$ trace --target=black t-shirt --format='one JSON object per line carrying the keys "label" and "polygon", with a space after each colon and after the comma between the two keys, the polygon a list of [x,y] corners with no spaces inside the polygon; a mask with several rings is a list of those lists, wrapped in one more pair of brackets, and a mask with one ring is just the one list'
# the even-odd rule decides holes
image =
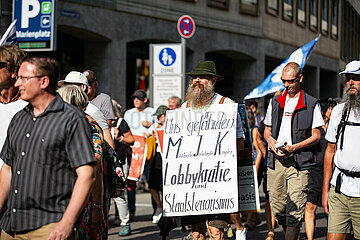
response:
{"label": "black t-shirt", "polygon": [[[125,149],[130,150],[132,149],[128,146],[127,146],[121,142],[117,140],[115,140],[115,150],[120,160],[121,159],[126,159],[127,153],[125,150]],[[113,127],[117,127],[116,126],[118,122],[118,121],[122,121],[121,122],[118,128],[119,129],[119,133],[122,137],[124,133],[129,131],[130,129],[128,125],[124,119],[116,119],[118,120],[114,123]]]}

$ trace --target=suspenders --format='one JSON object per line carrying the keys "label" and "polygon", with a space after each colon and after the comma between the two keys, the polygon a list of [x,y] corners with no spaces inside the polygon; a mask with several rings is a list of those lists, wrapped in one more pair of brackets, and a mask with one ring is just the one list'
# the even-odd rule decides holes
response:
{"label": "suspenders", "polygon": [[[226,98],[226,96],[225,98],[224,96],[220,99],[219,104],[223,104]],[[190,106],[190,101],[187,101],[186,109],[187,108],[191,107]]]}

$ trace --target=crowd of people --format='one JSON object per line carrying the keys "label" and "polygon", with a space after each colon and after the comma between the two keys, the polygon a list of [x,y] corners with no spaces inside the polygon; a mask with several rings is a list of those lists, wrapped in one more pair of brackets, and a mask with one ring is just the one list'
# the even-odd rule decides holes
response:
{"label": "crowd of people", "polygon": [[[231,99],[216,93],[214,87],[216,83],[225,79],[217,73],[215,63],[211,61],[201,61],[186,75],[191,77],[184,102],[177,96],[169,98],[167,106],[162,105],[155,109],[148,106],[148,96],[144,90],[136,90],[131,97],[134,107],[123,114],[122,107],[108,95],[97,90],[98,80],[94,71],[70,71],[64,79],[60,80],[61,69],[59,62],[49,57],[30,56],[15,46],[0,47],[0,148],[0,199],[1,239],[108,239],[110,201],[113,197],[120,227],[119,236],[131,235],[130,222],[134,220],[136,209],[136,182],[130,179],[124,180],[124,188],[115,196],[111,193],[109,165],[116,159],[121,163],[121,169],[116,170],[117,174],[125,179],[131,164],[131,149],[136,135],[142,136],[154,144],[152,156],[146,161],[143,177],[149,189],[153,208],[152,222],[156,224],[161,221],[163,209],[162,196],[163,185],[161,147],[155,142],[156,132],[164,128],[166,112],[179,108],[200,109],[211,105],[234,103]],[[247,101],[246,106],[258,183],[263,185],[265,196],[265,219],[268,232],[265,240],[275,239],[274,227],[276,223],[282,226],[286,240],[297,240],[304,220],[307,239],[314,239],[316,209],[321,206],[328,215],[328,239],[344,239],[350,234],[360,240],[360,217],[357,213],[360,206],[360,166],[356,160],[360,153],[356,144],[360,129],[360,61],[351,61],[340,74],[345,76],[345,87],[341,103],[329,98],[319,100],[303,91],[301,83],[305,80],[299,65],[291,61],[283,68],[281,79],[285,88],[269,100],[265,118],[260,115],[256,101]],[[262,220],[257,212],[237,212],[239,213],[183,216],[177,223],[192,233],[186,238],[204,240],[208,236],[212,239],[224,239],[226,234],[230,235],[231,223],[236,227],[234,236],[235,240],[246,240],[247,231],[253,230]],[[236,144],[237,152],[244,150],[245,133],[238,113],[236,128]]]}

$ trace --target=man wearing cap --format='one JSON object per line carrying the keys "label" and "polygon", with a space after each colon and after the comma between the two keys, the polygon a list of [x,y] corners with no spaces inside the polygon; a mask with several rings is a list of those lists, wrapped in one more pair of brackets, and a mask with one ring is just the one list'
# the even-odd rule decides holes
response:
{"label": "man wearing cap", "polygon": [[[234,101],[219,94],[214,92],[214,86],[217,81],[223,80],[223,77],[217,74],[215,63],[212,61],[202,61],[197,64],[192,72],[185,73],[187,75],[192,77],[192,81],[188,87],[185,100],[187,100],[182,104],[182,108],[191,108],[196,109],[205,107],[214,104],[219,104],[234,103]],[[222,214],[218,215],[196,216],[182,217],[182,225],[192,225],[193,239],[204,240],[206,235],[206,221],[208,221],[208,230],[211,239],[224,239],[224,228],[230,220],[229,214]],[[237,231],[236,232],[236,240],[246,240],[246,229],[242,226],[239,214],[237,213],[231,215],[231,220],[235,223]],[[237,128],[236,132],[237,140],[237,145],[238,151],[244,148],[244,135],[240,117],[238,114],[237,123]],[[221,220],[219,221],[212,221],[214,220]]]}
{"label": "man wearing cap", "polygon": [[112,124],[112,120],[115,120],[115,116],[112,105],[111,97],[108,95],[104,93],[98,93],[97,90],[98,82],[95,73],[91,70],[87,70],[82,73],[87,77],[88,81],[88,90],[87,94],[90,102],[98,108],[104,115],[107,120],[109,128],[111,128]]}
{"label": "man wearing cap", "polygon": [[360,239],[360,160],[359,162],[360,152],[359,144],[360,138],[360,61],[353,61],[348,64],[343,72],[339,73],[345,75],[346,85],[343,95],[343,103],[340,104],[333,108],[325,137],[328,142],[324,159],[324,167],[323,190],[322,201],[325,213],[328,213],[328,230],[327,239],[332,240],[346,240],[346,234],[350,234],[352,229],[356,239]]}
{"label": "man wearing cap", "polygon": [[[154,116],[155,110],[150,107],[145,107],[148,100],[145,91],[139,89],[135,90],[131,98],[133,100],[134,108],[126,111],[124,115],[124,119],[128,124],[133,135],[144,135],[144,134],[152,124],[156,122],[156,118]],[[131,219],[134,217],[135,213],[135,189],[128,191],[128,198],[129,210]],[[147,163],[144,170],[144,173],[148,181],[148,175],[150,167]]]}
{"label": "man wearing cap", "polygon": [[273,214],[278,223],[283,226],[286,240],[294,240],[298,239],[307,200],[308,182],[309,169],[315,168],[316,162],[315,155],[316,151],[315,146],[320,139],[321,134],[320,129],[324,124],[319,105],[316,99],[304,92],[301,88],[301,84],[303,77],[300,66],[294,62],[289,62],[283,69],[281,79],[286,90],[280,95],[274,97],[268,107],[266,116],[264,120],[265,127],[264,136],[269,146],[267,162],[267,179],[270,203]]}
{"label": "man wearing cap", "polygon": [[[0,117],[1,121],[0,128],[0,149],[2,148],[6,138],[7,134],[7,130],[11,120],[16,113],[20,110],[24,108],[28,103],[20,99],[20,94],[18,88],[14,86],[16,79],[17,74],[20,64],[24,57],[26,57],[26,52],[13,45],[14,46],[1,46],[0,49]],[[0,159],[0,171],[4,161]]]}
{"label": "man wearing cap", "polygon": [[[163,190],[162,175],[162,161],[161,150],[160,146],[156,143],[156,149],[154,159],[153,158],[150,165],[149,180],[149,188],[152,198],[155,202],[157,206],[152,218],[152,223],[158,223],[162,215],[162,207],[163,207],[161,195]],[[166,116],[166,111],[170,109],[164,105],[160,105],[157,109],[154,115],[155,115],[158,121],[158,124],[154,124],[147,130],[146,136],[149,137],[155,135],[156,131],[164,129],[165,120]]]}
{"label": "man wearing cap", "polygon": [[[109,126],[104,114],[99,110],[100,109],[90,102],[89,102],[85,111],[85,113],[92,117],[99,125],[103,131],[104,135],[104,138],[109,144],[114,150],[115,148],[115,144],[111,134]],[[58,86],[71,85],[75,85],[80,86],[80,87],[88,96],[88,92],[89,86],[88,80],[84,74],[77,71],[71,71],[65,78],[64,80],[60,80],[58,84]]]}

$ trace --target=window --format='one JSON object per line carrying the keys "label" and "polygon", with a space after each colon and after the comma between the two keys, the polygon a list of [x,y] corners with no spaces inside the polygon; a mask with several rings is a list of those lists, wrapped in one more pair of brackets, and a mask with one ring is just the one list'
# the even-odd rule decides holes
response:
{"label": "window", "polygon": [[267,12],[273,15],[277,16],[278,14],[279,4],[279,0],[267,0],[266,3],[267,4],[266,8]]}
{"label": "window", "polygon": [[208,7],[209,6],[215,7],[227,10],[229,7],[229,0],[207,0]]}
{"label": "window", "polygon": [[318,0],[310,0],[310,29],[317,31],[318,27]]}
{"label": "window", "polygon": [[348,62],[354,59],[359,59],[360,47],[360,36],[359,32],[360,22],[360,17],[356,10],[354,9],[348,1],[343,1],[344,4],[342,10],[342,18],[341,25],[342,23],[341,29],[342,33],[341,34],[341,58],[347,62]]}
{"label": "window", "polygon": [[338,34],[338,0],[332,0],[332,17],[331,32],[331,36],[335,38],[337,38]]}
{"label": "window", "polygon": [[240,12],[243,13],[257,16],[258,15],[259,7],[258,0],[240,0]]}
{"label": "window", "polygon": [[285,20],[292,21],[293,17],[293,0],[283,0],[283,16]]}
{"label": "window", "polygon": [[297,0],[297,23],[302,26],[305,26],[306,22],[306,1],[304,0]]}
{"label": "window", "polygon": [[322,0],[321,23],[321,29],[324,34],[327,34],[328,32],[328,27],[329,29],[328,24],[328,0]]}

